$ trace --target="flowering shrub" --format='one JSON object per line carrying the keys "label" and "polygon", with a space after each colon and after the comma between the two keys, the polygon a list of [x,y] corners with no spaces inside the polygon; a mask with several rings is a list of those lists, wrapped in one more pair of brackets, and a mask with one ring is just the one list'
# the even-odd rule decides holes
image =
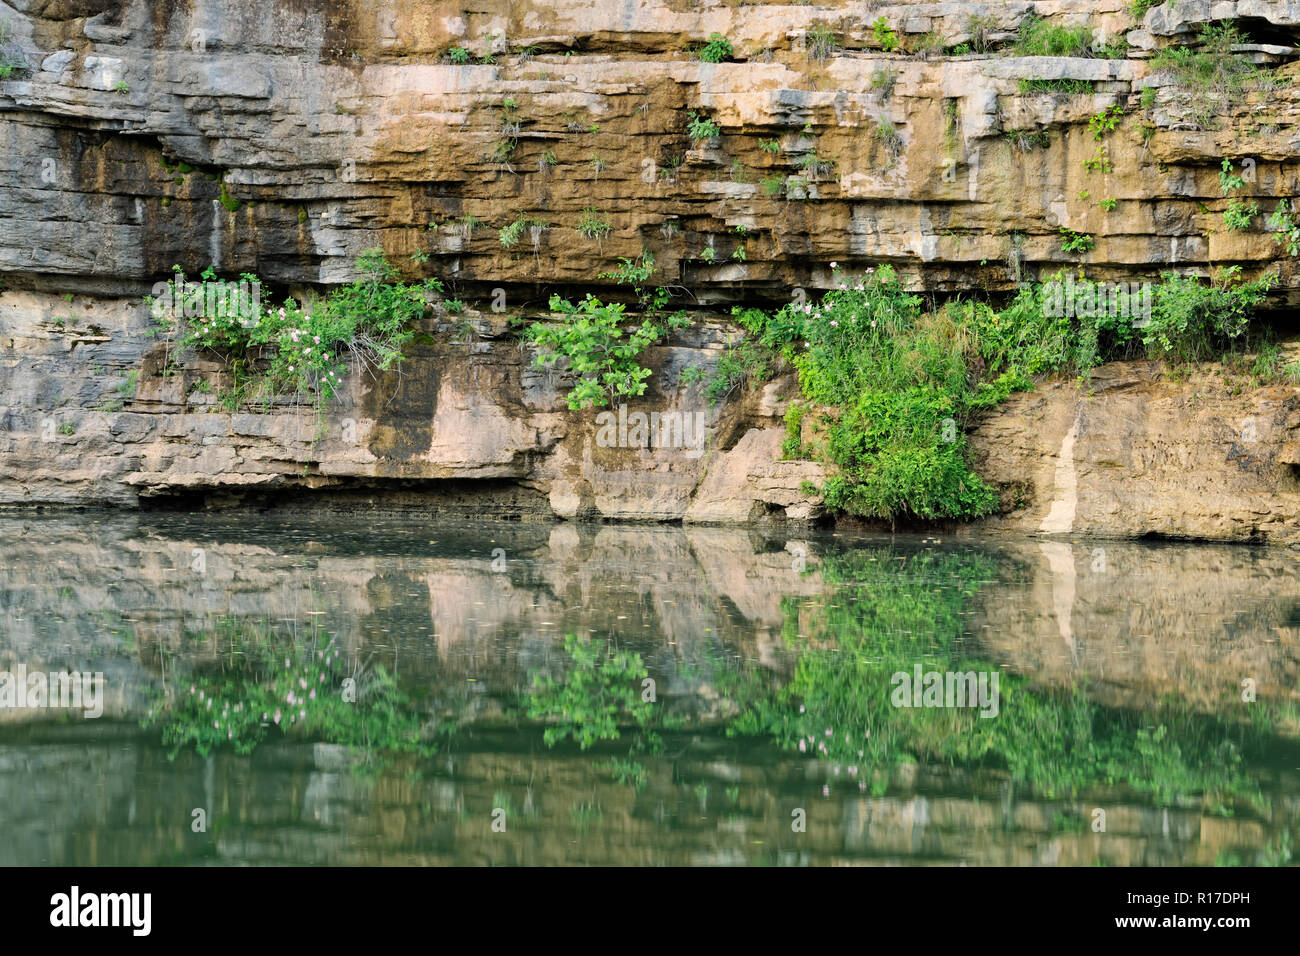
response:
{"label": "flowering shrub", "polygon": [[[171,759],[182,749],[191,747],[202,756],[227,745],[240,754],[250,753],[270,734],[297,734],[365,750],[426,752],[428,746],[421,744],[420,721],[406,697],[380,668],[361,676],[344,669],[338,649],[313,643],[279,650],[266,643],[248,648],[253,664],[241,648],[240,667],[217,675],[194,676],[150,709],[148,724],[161,724],[163,744],[169,746]],[[350,677],[359,677],[354,695],[345,695],[343,682]]]}
{"label": "flowering shrub", "polygon": [[[428,308],[429,294],[443,289],[438,279],[427,279],[417,285],[394,282],[397,272],[378,249],[362,253],[357,264],[363,278],[337,289],[313,308],[305,308],[291,297],[278,307],[248,311],[246,301],[213,292],[211,285],[225,291],[212,269],[205,270],[199,283],[187,283],[180,267],[173,267],[177,277],[170,283],[170,301],[185,303],[184,316],[171,315],[172,320],[181,322],[181,346],[223,352],[236,379],[236,399],[311,394],[320,408],[335,396],[350,367],[377,373],[402,360],[402,347],[415,334],[414,324]],[[261,280],[246,274],[242,278],[257,290],[256,300],[260,302]]]}

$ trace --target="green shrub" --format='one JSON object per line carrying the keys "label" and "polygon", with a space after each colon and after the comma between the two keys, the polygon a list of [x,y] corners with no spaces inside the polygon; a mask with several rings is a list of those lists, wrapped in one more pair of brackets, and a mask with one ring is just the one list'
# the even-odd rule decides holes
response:
{"label": "green shrub", "polygon": [[545,745],[552,746],[570,737],[585,751],[599,741],[619,739],[620,725],[644,728],[650,723],[655,709],[652,703],[641,699],[641,683],[648,673],[637,653],[623,651],[615,652],[603,641],[582,641],[573,634],[566,634],[563,648],[573,662],[561,680],[542,674],[535,674],[526,712],[530,718],[549,722],[544,734]]}
{"label": "green shrub", "polygon": [[1251,313],[1278,283],[1278,275],[1271,273],[1249,282],[1240,281],[1240,267],[1235,266],[1222,269],[1213,282],[1205,285],[1196,277],[1165,273],[1154,295],[1152,321],[1143,331],[1142,340],[1152,355],[1165,357],[1177,362],[1204,360],[1220,353],[1246,333]]}
{"label": "green shrub", "polygon": [[447,56],[451,63],[457,65],[466,65],[471,61],[472,55],[470,51],[463,47],[457,46],[450,49]]}
{"label": "green shrub", "polygon": [[871,23],[872,38],[881,50],[887,53],[896,51],[901,43],[897,35],[885,17],[880,17]]}
{"label": "green shrub", "polygon": [[721,134],[721,127],[701,114],[691,111],[688,115],[688,133],[691,139],[696,142],[713,139]]}
{"label": "green shrub", "polygon": [[1222,161],[1219,176],[1221,190],[1225,196],[1232,190],[1243,188],[1245,184],[1245,179],[1235,174],[1232,161],[1225,157]]}
{"label": "green shrub", "polygon": [[1062,250],[1067,253],[1082,252],[1088,252],[1095,246],[1095,239],[1090,235],[1076,232],[1065,227],[1061,227],[1060,232],[1062,236]]}
{"label": "green shrub", "polygon": [[731,59],[733,55],[733,49],[730,41],[721,34],[715,32],[711,34],[709,40],[698,52],[699,59],[705,62],[716,63]]}
{"label": "green shrub", "polygon": [[1094,139],[1099,142],[1103,140],[1104,136],[1118,127],[1124,112],[1123,107],[1118,105],[1111,105],[1101,112],[1089,118],[1089,129]]}
{"label": "green shrub", "polygon": [[822,490],[829,507],[852,514],[889,519],[967,517],[988,513],[997,498],[970,469],[963,456],[964,441],[943,441],[944,420],[961,414],[967,379],[965,356],[970,341],[942,317],[920,315],[920,298],[906,293],[892,267],[883,266],[854,285],[841,279],[840,288],[827,294],[819,305],[788,306],[764,325],[756,341],[786,354],[798,370],[802,395],[821,406],[835,409],[826,437],[827,453],[840,469]]}
{"label": "green shrub", "polygon": [[1249,229],[1254,219],[1259,213],[1259,207],[1257,201],[1249,200],[1231,199],[1224,213],[1224,222],[1229,229],[1235,231],[1244,231]]}
{"label": "green shrub", "polygon": [[690,321],[683,315],[670,316],[663,325],[648,317],[637,327],[624,334],[624,305],[617,303],[603,304],[589,294],[576,305],[557,296],[550,297],[550,308],[561,315],[560,321],[535,324],[528,328],[525,338],[539,348],[536,365],[544,368],[564,357],[578,380],[568,397],[568,405],[573,410],[605,406],[615,399],[643,395],[652,371],[637,364],[637,359],[644,350],[659,341],[671,330],[685,326]]}
{"label": "green shrub", "polygon": [[543,230],[549,227],[545,220],[523,215],[521,215],[499,231],[499,241],[504,248],[513,248],[521,240],[524,230]]}
{"label": "green shrub", "polygon": [[1268,225],[1276,231],[1274,241],[1285,246],[1289,254],[1294,257],[1300,254],[1300,224],[1297,224],[1291,213],[1290,201],[1283,198],[1268,219]]}
{"label": "green shrub", "polygon": [[774,371],[785,360],[798,370],[801,395],[826,414],[823,454],[838,469],[821,490],[829,509],[872,518],[970,519],[997,507],[997,496],[970,468],[960,427],[975,410],[996,405],[1013,392],[1030,388],[1038,377],[1054,373],[1084,374],[1101,362],[1143,354],[1178,361],[1208,358],[1244,340],[1249,315],[1276,283],[1276,275],[1241,284],[1237,269],[1226,270],[1212,283],[1167,273],[1146,298],[1108,304],[1108,289],[1083,278],[1071,279],[1077,303],[1096,303],[1070,317],[1058,295],[1067,276],[1058,274],[1046,285],[1025,286],[1004,309],[969,301],[951,302],[937,313],[922,314],[919,297],[907,293],[892,268],[883,266],[854,283],[838,275],[840,285],[818,304],[791,305],[772,315],[753,309],[732,311],[737,323],[748,333],[710,394],[726,396],[746,380]]}
{"label": "green shrub", "polygon": [[1110,173],[1112,170],[1112,165],[1109,159],[1109,151],[1107,146],[1103,144],[1097,147],[1092,157],[1084,161],[1085,167],[1090,171],[1098,171],[1104,173]]}

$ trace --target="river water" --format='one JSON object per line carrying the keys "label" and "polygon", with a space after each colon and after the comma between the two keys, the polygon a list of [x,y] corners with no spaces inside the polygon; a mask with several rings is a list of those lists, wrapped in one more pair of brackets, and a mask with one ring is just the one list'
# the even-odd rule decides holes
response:
{"label": "river water", "polygon": [[[1300,833],[1300,553],[1292,550],[1162,543],[804,533],[797,536],[706,528],[214,515],[104,513],[0,518],[0,673],[103,675],[93,719],[87,702],[0,698],[0,864],[830,864],[1252,865],[1286,862]],[[982,688],[975,700],[954,697],[952,689]]]}

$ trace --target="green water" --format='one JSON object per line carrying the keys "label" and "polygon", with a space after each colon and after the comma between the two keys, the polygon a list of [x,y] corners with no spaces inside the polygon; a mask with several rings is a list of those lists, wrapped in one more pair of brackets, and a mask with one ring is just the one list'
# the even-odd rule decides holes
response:
{"label": "green water", "polygon": [[[783,536],[722,529],[288,517],[100,514],[0,518],[0,671],[103,673],[102,717],[87,720],[73,708],[0,708],[0,864],[721,864],[936,863],[1082,865],[1287,863],[1300,825],[1300,608],[1296,551],[1123,542],[810,534]],[[897,676],[918,670],[996,678],[996,697],[982,704],[896,696]]]}

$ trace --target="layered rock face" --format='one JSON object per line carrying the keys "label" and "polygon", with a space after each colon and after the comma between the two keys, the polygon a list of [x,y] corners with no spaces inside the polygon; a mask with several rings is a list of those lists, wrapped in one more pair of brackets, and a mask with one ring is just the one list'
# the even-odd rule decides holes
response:
{"label": "layered rock face", "polygon": [[[704,453],[623,433],[607,448],[594,415],[565,410],[563,381],[536,374],[488,300],[519,316],[542,308],[550,291],[618,292],[608,273],[620,258],[652,254],[656,275],[687,306],[787,301],[831,286],[831,262],[852,270],[890,261],[918,291],[1006,290],[1069,266],[1103,282],[1241,264],[1245,274],[1279,273],[1278,304],[1294,300],[1300,278],[1261,214],[1246,231],[1224,228],[1220,161],[1230,159],[1264,212],[1298,195],[1293,39],[1300,27],[1293,4],[1261,1],[1164,3],[1135,22],[1126,3],[771,4],[422,2],[76,0],[52,3],[0,2],[3,62],[13,65],[0,89],[0,504],[138,504],[143,496],[325,489],[490,511],[657,520],[724,521],[815,517],[818,503],[799,489],[822,476],[818,465],[779,460],[790,381],[715,408],[680,375],[691,364],[710,368],[734,329],[708,320],[646,357],[656,376],[638,411],[709,422]],[[1294,391],[1243,395],[1187,415],[1195,390],[1161,392],[1164,412],[1148,413],[1142,387],[1080,395],[1063,387],[1010,403],[981,428],[976,451],[1018,508],[1005,523],[1020,530],[1292,540],[1296,532]],[[175,376],[139,302],[173,268],[254,274],[299,297],[351,279],[357,253],[378,246],[408,274],[444,277],[451,293],[483,302],[468,328],[440,311],[398,375],[354,382],[322,420],[290,405],[228,413],[212,402],[222,378],[216,361],[183,356]],[[1217,21],[1234,21],[1248,42],[1237,48],[1262,71],[1243,91],[1195,93],[1149,57]],[[1092,30],[1097,50],[1123,36],[1128,56],[1016,57],[1009,44],[1028,16]],[[710,63],[697,52],[716,33],[730,42],[730,57]],[[1115,105],[1127,111],[1114,130],[1090,129],[1088,120]],[[1232,451],[1243,417],[1256,419],[1257,438]],[[1092,240],[1067,253],[1062,231]]]}

